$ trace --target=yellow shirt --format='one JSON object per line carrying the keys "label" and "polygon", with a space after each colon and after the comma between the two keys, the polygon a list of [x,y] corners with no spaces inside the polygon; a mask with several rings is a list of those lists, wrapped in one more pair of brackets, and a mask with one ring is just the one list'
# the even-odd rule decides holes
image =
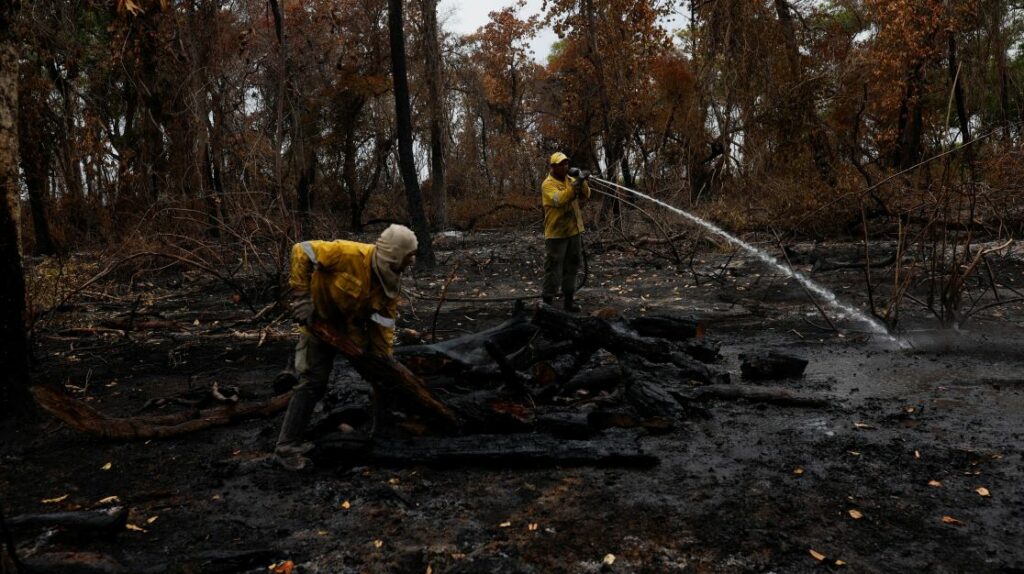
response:
{"label": "yellow shirt", "polygon": [[[549,174],[542,184],[542,202],[544,213],[545,238],[551,239],[572,237],[583,232],[584,227],[577,195],[577,190],[574,186],[575,178],[566,175],[565,181],[560,181]],[[585,180],[578,190],[581,197],[588,199],[591,193],[588,184]]]}
{"label": "yellow shirt", "polygon": [[398,300],[387,296],[372,269],[371,261],[376,246],[344,240],[328,241],[314,240],[295,244],[291,253],[291,267],[289,283],[292,288],[309,292],[318,316],[344,332],[358,345],[375,355],[390,356],[392,352]]}

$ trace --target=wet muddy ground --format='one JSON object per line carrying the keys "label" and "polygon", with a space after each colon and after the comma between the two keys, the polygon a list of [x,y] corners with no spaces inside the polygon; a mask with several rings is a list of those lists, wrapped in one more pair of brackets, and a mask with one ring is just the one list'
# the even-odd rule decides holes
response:
{"label": "wet muddy ground", "polygon": [[[661,459],[654,469],[585,468],[496,469],[378,468],[343,464],[296,476],[262,462],[274,442],[282,415],[165,440],[114,444],[82,436],[50,418],[4,437],[0,486],[5,515],[127,505],[134,528],[109,539],[67,540],[39,532],[16,540],[22,555],[74,549],[108,553],[129,571],[263,571],[291,560],[297,572],[987,572],[1024,572],[1024,369],[1024,312],[1019,305],[994,308],[975,317],[959,332],[940,332],[925,311],[905,307],[903,323],[909,349],[866,334],[856,321],[836,319],[840,333],[829,330],[800,287],[744,257],[709,249],[693,261],[703,278],[644,252],[590,249],[588,284],[579,297],[586,311],[610,306],[629,316],[666,311],[689,313],[706,321],[708,337],[721,341],[724,366],[739,380],[739,354],[764,349],[792,351],[811,361],[804,378],[767,384],[829,398],[828,408],[799,408],[730,401],[705,404],[709,416],[684,420],[672,432],[641,437],[642,448]],[[239,387],[243,399],[270,396],[272,379],[288,360],[293,341],[287,321],[256,321],[230,290],[190,271],[138,282],[131,296],[116,288],[82,297],[38,332],[39,382],[64,384],[71,394],[110,415],[129,416],[151,401],[217,385]],[[542,261],[540,237],[480,232],[439,243],[443,265],[431,275],[419,271],[406,287],[434,297],[459,263],[449,297],[512,297],[537,291]],[[495,325],[509,315],[512,303],[447,302],[437,317],[437,336],[444,339]],[[809,273],[857,307],[865,303],[862,269]],[[410,298],[399,323],[426,336],[431,332],[436,301]],[[81,330],[128,314],[134,305],[137,315],[169,321],[150,330]],[[1012,265],[999,270],[1004,280],[1022,281],[1021,269]],[[208,559],[237,551],[233,565]]]}

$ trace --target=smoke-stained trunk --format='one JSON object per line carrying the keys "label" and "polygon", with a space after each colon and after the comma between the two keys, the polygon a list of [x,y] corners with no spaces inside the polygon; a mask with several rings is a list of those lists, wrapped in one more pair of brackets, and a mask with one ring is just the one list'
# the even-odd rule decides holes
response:
{"label": "smoke-stained trunk", "polygon": [[[962,75],[957,55],[957,44],[955,34],[950,32],[948,38],[947,46],[948,50],[948,69],[953,88],[954,99],[958,117],[962,142],[965,144],[971,140],[968,115],[962,83]],[[972,181],[977,181],[973,149],[971,145],[965,145],[964,151]]]}
{"label": "smoke-stained trunk", "polygon": [[424,46],[428,106],[430,118],[431,196],[433,207],[433,223],[435,228],[444,229],[448,227],[447,204],[447,194],[445,178],[445,142],[444,127],[446,121],[445,100],[443,90],[444,82],[440,46],[439,30],[437,23],[437,8],[438,0],[420,0],[423,18],[422,35]]}
{"label": "smoke-stained trunk", "polygon": [[25,321],[25,288],[19,234],[18,135],[17,122],[18,100],[18,63],[17,40],[12,28],[17,6],[12,0],[0,0],[0,196],[0,293],[0,357],[0,369],[3,373],[0,383],[0,421],[26,413],[32,404],[28,389],[29,383],[28,346]]}
{"label": "smoke-stained trunk", "polygon": [[389,0],[389,32],[398,140],[399,144],[399,168],[406,192],[409,214],[412,226],[417,236],[419,245],[418,253],[419,263],[426,268],[433,268],[436,264],[429,227],[424,213],[413,153],[413,146],[410,97],[408,84],[402,0]]}
{"label": "smoke-stained trunk", "polygon": [[45,109],[45,94],[38,88],[36,83],[42,80],[37,62],[27,62],[23,67],[26,80],[19,85],[18,112],[19,151],[30,203],[35,240],[35,253],[42,255],[51,255],[55,253],[55,247],[50,231],[47,210],[47,198],[49,184],[47,138],[43,130]]}
{"label": "smoke-stained trunk", "polygon": [[776,15],[783,33],[790,70],[790,83],[794,86],[798,99],[797,108],[806,136],[806,144],[809,148],[816,168],[822,180],[830,186],[835,187],[837,180],[832,161],[831,145],[821,120],[817,114],[813,94],[805,85],[799,45],[796,36],[791,8],[787,0],[774,0]]}

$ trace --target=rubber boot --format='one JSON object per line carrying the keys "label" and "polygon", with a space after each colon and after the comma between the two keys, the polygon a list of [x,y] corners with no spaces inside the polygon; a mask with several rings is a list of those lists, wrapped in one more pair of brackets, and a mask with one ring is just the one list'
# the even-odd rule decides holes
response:
{"label": "rubber boot", "polygon": [[578,313],[582,310],[580,306],[574,303],[574,292],[565,292],[563,295],[563,307],[565,311],[573,313]]}
{"label": "rubber boot", "polygon": [[275,449],[275,456],[277,463],[286,469],[297,471],[310,469],[312,465],[311,461],[303,455],[314,449],[312,443],[302,441],[306,428],[311,417],[317,401],[316,397],[306,389],[299,388],[290,400]]}

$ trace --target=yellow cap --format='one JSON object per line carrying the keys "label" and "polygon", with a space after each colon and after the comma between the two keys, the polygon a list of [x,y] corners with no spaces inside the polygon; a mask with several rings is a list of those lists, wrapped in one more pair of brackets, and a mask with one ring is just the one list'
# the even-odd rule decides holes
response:
{"label": "yellow cap", "polygon": [[556,165],[569,160],[568,156],[563,153],[559,151],[554,153],[550,158],[549,165]]}

